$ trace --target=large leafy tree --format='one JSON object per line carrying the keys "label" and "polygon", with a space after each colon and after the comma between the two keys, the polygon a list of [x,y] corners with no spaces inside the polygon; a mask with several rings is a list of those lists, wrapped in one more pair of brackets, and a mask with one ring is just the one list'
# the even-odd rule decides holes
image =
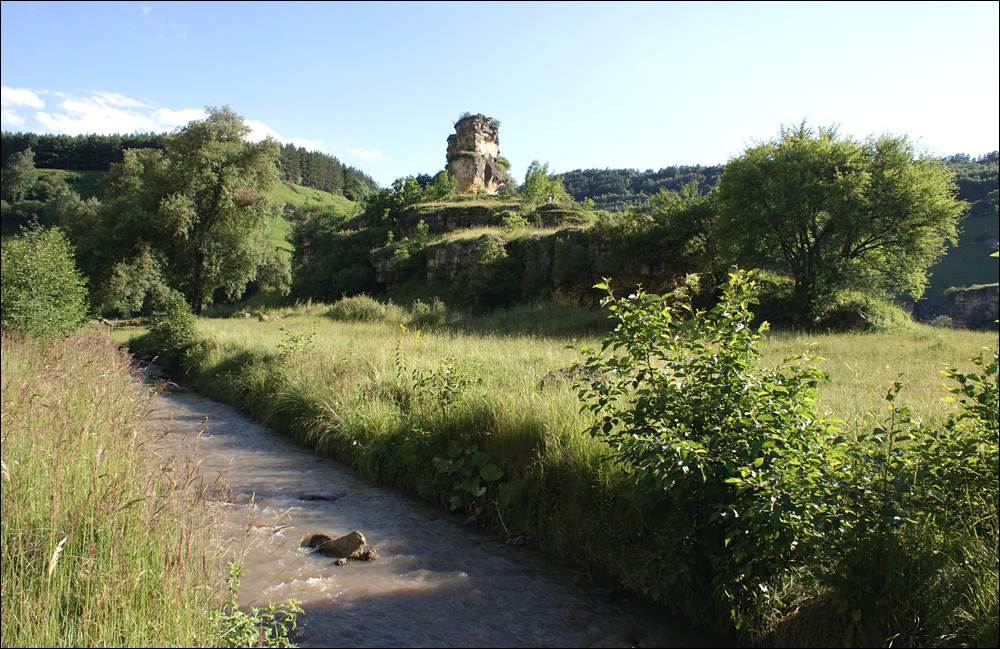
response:
{"label": "large leafy tree", "polygon": [[927,268],[944,253],[946,244],[956,239],[956,224],[967,205],[955,198],[957,189],[953,174],[941,161],[917,156],[911,143],[905,137],[885,136],[859,141],[840,136],[833,128],[811,129],[804,125],[782,131],[777,139],[751,147],[727,164],[718,188],[718,218],[714,236],[727,261],[760,265],[788,273],[794,278],[796,302],[805,318],[836,290],[854,288],[889,294],[907,292],[918,298],[927,284]]}
{"label": "large leafy tree", "polygon": [[108,198],[99,218],[98,235],[90,235],[91,267],[93,273],[107,275],[102,283],[106,304],[142,304],[143,295],[117,295],[115,287],[127,287],[130,269],[141,275],[142,285],[150,287],[150,296],[155,294],[151,273],[160,268],[162,283],[183,293],[197,314],[220,291],[230,298],[238,298],[263,268],[262,280],[273,275],[273,262],[266,236],[269,217],[276,216],[277,207],[269,196],[278,176],[279,146],[271,140],[251,144],[245,138],[249,130],[242,118],[228,108],[211,109],[206,119],[194,122],[164,140],[164,149],[126,150],[122,164],[112,166],[108,183]]}

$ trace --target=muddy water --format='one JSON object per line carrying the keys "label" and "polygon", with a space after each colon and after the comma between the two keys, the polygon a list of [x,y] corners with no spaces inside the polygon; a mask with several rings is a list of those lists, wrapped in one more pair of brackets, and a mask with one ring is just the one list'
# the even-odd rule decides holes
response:
{"label": "muddy water", "polygon": [[[596,592],[581,584],[580,575],[531,549],[505,545],[502,538],[462,524],[461,518],[362,479],[342,464],[318,456],[250,420],[231,407],[188,393],[174,392],[156,396],[155,424],[164,431],[163,450],[196,461],[205,483],[225,483],[229,496],[214,503],[221,537],[230,549],[244,554],[240,604],[256,606],[297,597],[306,610],[303,646],[713,646],[712,639],[688,631],[651,607]],[[380,553],[379,561],[353,561],[339,568],[332,560],[299,547],[302,536],[315,532],[343,534],[360,529]]]}

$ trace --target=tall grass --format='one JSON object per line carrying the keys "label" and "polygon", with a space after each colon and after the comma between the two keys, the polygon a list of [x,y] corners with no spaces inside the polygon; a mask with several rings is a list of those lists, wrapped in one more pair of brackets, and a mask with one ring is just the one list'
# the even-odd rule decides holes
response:
{"label": "tall grass", "polygon": [[209,586],[213,579],[199,499],[174,484],[188,476],[176,475],[150,451],[150,432],[142,428],[150,395],[129,376],[129,357],[105,338],[83,335],[48,344],[4,335],[2,342],[2,527],[0,535],[3,646],[177,646],[213,644],[212,612],[219,600]]}

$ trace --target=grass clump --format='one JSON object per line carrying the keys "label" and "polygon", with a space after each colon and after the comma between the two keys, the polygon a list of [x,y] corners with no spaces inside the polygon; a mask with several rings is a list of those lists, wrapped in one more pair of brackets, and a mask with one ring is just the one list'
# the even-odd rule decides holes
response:
{"label": "grass clump", "polygon": [[81,335],[46,344],[35,340],[5,335],[2,341],[2,529],[0,533],[3,646],[185,646],[215,644],[211,613],[216,601],[211,587],[210,560],[204,541],[200,503],[175,490],[174,475],[154,460],[142,427],[150,397],[129,375],[130,357],[103,338]]}
{"label": "grass clump", "polygon": [[382,302],[363,294],[356,296],[342,298],[332,305],[327,313],[331,319],[343,321],[378,322],[402,322],[405,318],[405,310],[390,302]]}

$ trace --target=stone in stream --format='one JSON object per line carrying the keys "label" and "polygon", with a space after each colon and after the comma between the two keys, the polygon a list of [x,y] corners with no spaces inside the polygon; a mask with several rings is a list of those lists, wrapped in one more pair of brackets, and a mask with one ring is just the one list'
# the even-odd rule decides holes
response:
{"label": "stone in stream", "polygon": [[338,558],[337,565],[344,565],[347,559],[375,560],[378,556],[373,547],[366,547],[367,543],[363,534],[357,530],[344,536],[334,539],[325,534],[310,534],[303,538],[301,546],[315,549],[326,556]]}

